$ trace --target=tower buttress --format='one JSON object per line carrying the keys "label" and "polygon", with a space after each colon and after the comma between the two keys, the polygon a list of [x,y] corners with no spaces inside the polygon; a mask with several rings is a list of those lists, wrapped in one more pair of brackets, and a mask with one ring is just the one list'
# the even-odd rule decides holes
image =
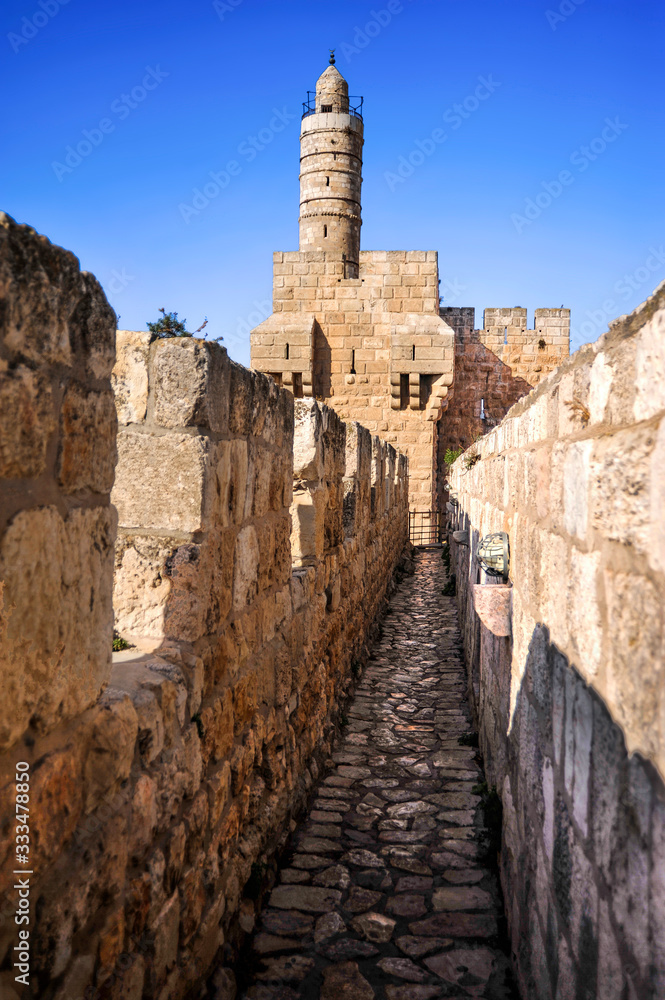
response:
{"label": "tower buttress", "polygon": [[305,104],[301,128],[299,250],[327,250],[342,253],[347,263],[346,277],[357,277],[360,247],[363,123],[360,108],[363,100],[354,108],[350,103],[347,83],[335,67],[331,55],[331,63],[317,82],[315,96]]}

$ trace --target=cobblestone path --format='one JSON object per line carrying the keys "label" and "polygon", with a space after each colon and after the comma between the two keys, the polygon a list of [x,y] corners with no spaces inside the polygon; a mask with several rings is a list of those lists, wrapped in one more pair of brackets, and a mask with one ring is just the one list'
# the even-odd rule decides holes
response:
{"label": "cobblestone path", "polygon": [[507,961],[499,942],[501,903],[495,874],[485,860],[489,838],[475,786],[484,781],[474,748],[459,740],[471,730],[455,603],[441,594],[444,578],[439,551],[420,553],[415,575],[406,580],[393,598],[382,632],[348,713],[348,722],[333,754],[334,766],[320,784],[308,818],[294,836],[292,854],[280,872],[252,941],[253,982],[242,993],[249,1000],[340,1000],[459,998],[512,998]]}

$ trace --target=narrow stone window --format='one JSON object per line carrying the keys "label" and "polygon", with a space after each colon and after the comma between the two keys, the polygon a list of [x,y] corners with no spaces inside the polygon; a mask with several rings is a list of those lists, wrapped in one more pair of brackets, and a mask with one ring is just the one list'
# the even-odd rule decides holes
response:
{"label": "narrow stone window", "polygon": [[506,345],[508,343],[507,326],[505,326],[504,329],[504,345]]}
{"label": "narrow stone window", "polygon": [[325,104],[321,106],[321,112],[324,113],[331,113],[333,109],[332,110],[332,105]]}
{"label": "narrow stone window", "polygon": [[416,359],[416,349],[415,345],[412,345],[412,361],[415,361]]}
{"label": "narrow stone window", "polygon": [[350,374],[356,375],[355,364],[355,349],[353,349],[351,353],[351,363]]}
{"label": "narrow stone window", "polygon": [[409,374],[400,374],[400,409],[403,410],[408,408],[409,402]]}
{"label": "narrow stone window", "polygon": [[280,388],[282,385],[282,373],[276,372],[278,373],[267,373],[276,383]]}
{"label": "narrow stone window", "polygon": [[327,229],[327,225],[324,225],[323,228],[323,234],[324,238],[327,238],[328,233]]}
{"label": "narrow stone window", "polygon": [[294,372],[292,375],[293,393],[294,397],[299,398],[303,398],[303,382],[302,373]]}
{"label": "narrow stone window", "polygon": [[285,349],[285,359],[288,360],[289,358],[289,345],[287,342]]}
{"label": "narrow stone window", "polygon": [[326,186],[330,186],[330,180],[329,176],[326,176]]}

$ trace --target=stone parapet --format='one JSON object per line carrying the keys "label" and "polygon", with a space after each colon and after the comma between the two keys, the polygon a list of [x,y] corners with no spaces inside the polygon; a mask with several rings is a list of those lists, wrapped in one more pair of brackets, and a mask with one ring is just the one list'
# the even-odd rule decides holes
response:
{"label": "stone parapet", "polygon": [[[263,889],[271,884],[273,864],[328,757],[342,707],[361,669],[408,538],[408,472],[405,456],[311,399],[298,400],[268,377],[231,363],[222,347],[191,338],[151,341],[147,334],[121,330],[113,378],[120,421],[117,471],[111,507],[116,423],[109,378],[114,356],[114,317],[94,279],[79,272],[75,258],[7,220],[0,231],[0,266],[11,307],[0,338],[0,381],[3,393],[2,555],[4,690],[11,704],[5,741],[15,746],[0,757],[0,994],[15,1000],[12,948],[16,943],[14,879],[14,763],[20,758],[30,765],[31,900],[31,987],[42,1000],[67,1000],[87,994],[137,1000],[144,995],[179,1000],[200,987],[216,963],[236,954],[243,933],[252,927]],[[134,646],[110,656],[113,619],[111,595],[115,507],[120,521],[116,546],[115,627]],[[316,497],[314,529],[309,536],[294,485]],[[23,633],[33,644],[17,666],[15,638]]]}
{"label": "stone parapet", "polygon": [[[457,460],[448,475],[459,505],[452,528],[469,532],[469,546],[452,545],[470,682],[489,782],[495,785],[503,803],[502,879],[522,995],[537,998],[579,995],[584,989],[598,996],[658,996],[665,993],[663,883],[665,831],[665,529],[665,284],[630,316],[619,318],[595,344],[584,347],[511,408],[504,420]],[[509,535],[512,608],[512,637],[480,625],[471,600],[479,569],[475,556],[482,536],[501,530]],[[542,317],[559,330],[560,309]]]}
{"label": "stone parapet", "polygon": [[0,668],[4,704],[0,727],[0,749],[5,750],[22,738],[40,737],[93,704],[108,679],[111,663],[113,549],[116,526],[115,510],[108,504],[116,458],[116,419],[110,376],[114,358],[115,316],[94,276],[80,270],[78,258],[3,213],[0,217],[0,294],[3,300],[0,327],[0,589]]}

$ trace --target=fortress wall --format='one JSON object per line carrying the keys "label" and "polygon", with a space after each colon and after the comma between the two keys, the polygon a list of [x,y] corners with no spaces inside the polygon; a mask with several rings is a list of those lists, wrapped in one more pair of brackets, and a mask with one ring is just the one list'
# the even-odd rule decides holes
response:
{"label": "fortress wall", "polygon": [[251,332],[252,367],[274,375],[283,385],[300,384],[302,397],[313,396],[333,408],[345,421],[356,420],[408,454],[411,490],[411,508],[430,511],[435,503],[437,421],[453,378],[453,332],[439,317],[438,263],[435,251],[361,251],[359,277],[350,278],[341,253],[312,250],[274,253],[273,315]]}
{"label": "fortress wall", "polygon": [[[665,994],[665,793],[665,670],[663,636],[665,612],[665,285],[637,310],[615,322],[598,342],[583,348],[513,407],[502,422],[457,460],[449,476],[460,505],[454,526],[468,533],[468,544],[451,543],[472,693],[489,784],[495,785],[504,807],[500,866],[515,960],[523,997],[585,996],[654,998]],[[481,536],[504,530],[510,537],[510,587],[482,586],[476,555]]]}
{"label": "fortress wall", "polygon": [[[5,225],[0,267],[10,306],[0,342],[3,407],[2,551],[4,592],[3,691],[38,692],[47,706],[56,693],[72,691],[60,711],[25,729],[34,705],[13,701],[0,768],[0,988],[3,1000],[17,1000],[12,948],[15,944],[14,763],[23,759],[31,765],[31,992],[44,1000],[182,998],[214,968],[232,960],[242,933],[251,929],[262,890],[271,884],[273,858],[286,843],[314,780],[325,769],[343,702],[361,671],[368,643],[408,538],[407,460],[356,423],[348,425],[313,399],[296,401],[269,378],[232,363],[219,346],[190,338],[150,342],[147,333],[119,332],[114,380],[119,418],[118,465],[113,494],[119,517],[116,548],[115,627],[136,646],[110,656],[113,615],[111,595],[115,509],[108,504],[115,460],[116,417],[108,379],[114,355],[114,317],[93,277],[80,274],[75,258],[14,223]],[[27,629],[33,658],[16,665],[8,655]],[[49,674],[50,636],[46,626],[59,630],[58,663]],[[5,547],[29,514],[30,528]],[[81,685],[81,664],[90,664],[88,686]]]}
{"label": "fortress wall", "polygon": [[25,733],[41,736],[94,703],[110,672],[112,558],[116,521],[109,499],[116,456],[116,422],[110,376],[114,355],[115,316],[94,276],[80,271],[78,259],[2,213],[0,217],[0,285],[3,307],[0,335],[0,406],[3,414],[0,432],[0,662],[4,708],[0,722],[0,751],[8,748]]}

